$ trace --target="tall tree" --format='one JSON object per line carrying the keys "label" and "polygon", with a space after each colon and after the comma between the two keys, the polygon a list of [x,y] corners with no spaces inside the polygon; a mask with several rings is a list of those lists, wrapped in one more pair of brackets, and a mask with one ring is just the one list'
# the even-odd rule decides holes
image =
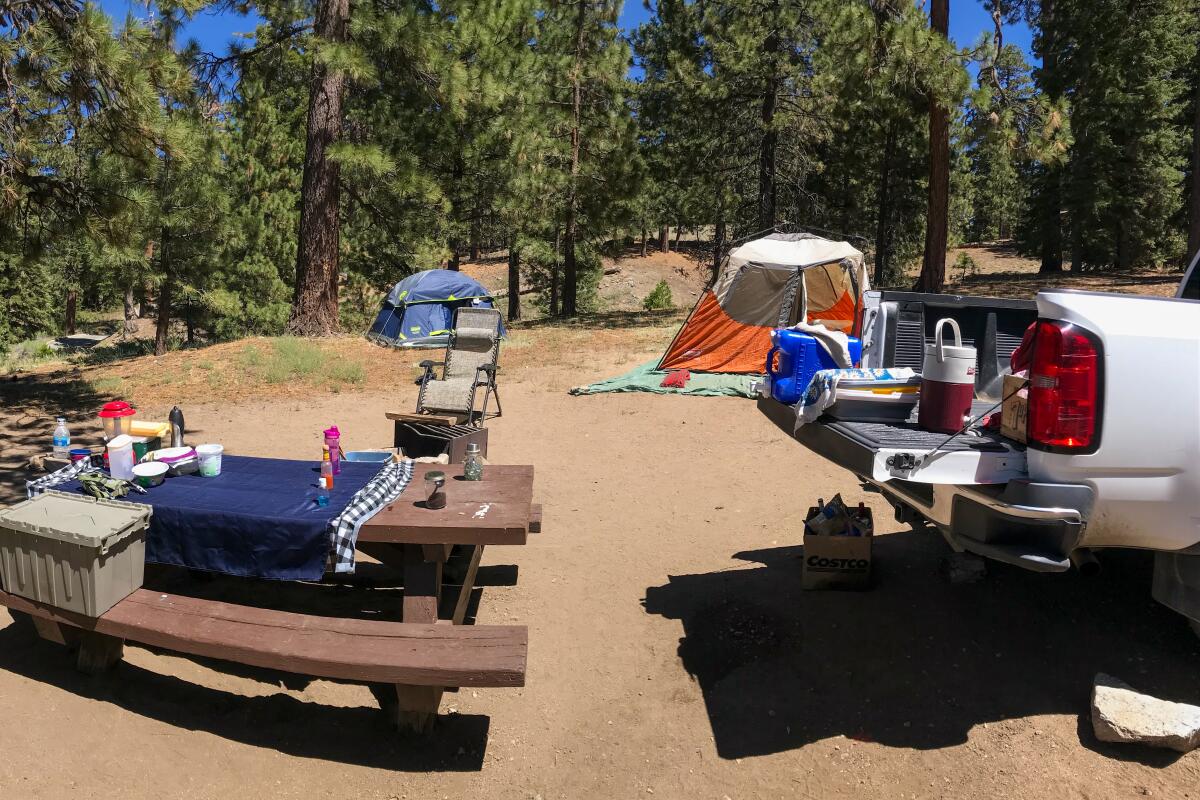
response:
{"label": "tall tree", "polygon": [[[949,111],[945,99],[932,89],[929,93],[929,182],[925,245],[921,272],[914,286],[914,291],[929,292],[941,292],[945,280],[945,267],[949,225],[950,158]],[[931,0],[930,29],[943,37],[949,37],[949,0]]]}
{"label": "tall tree", "polygon": [[1191,179],[1190,194],[1188,248],[1187,252],[1189,260],[1200,253],[1200,5],[1196,12],[1196,22],[1194,30],[1196,49],[1191,78],[1193,84],[1191,150]]}
{"label": "tall tree", "polygon": [[[549,4],[539,21],[535,51],[544,63],[543,84],[545,88],[542,123],[548,134],[538,160],[544,164],[546,190],[553,193],[559,207],[555,227],[562,254],[561,314],[568,317],[577,314],[583,304],[584,272],[588,273],[587,292],[591,294],[599,277],[598,239],[627,214],[626,202],[636,188],[637,166],[633,154],[634,128],[625,103],[629,51],[616,28],[620,4],[614,0],[561,0]],[[551,299],[556,299],[556,270],[551,269]]]}
{"label": "tall tree", "polygon": [[331,149],[341,137],[346,77],[343,67],[337,63],[336,47],[346,41],[349,21],[349,0],[318,0],[314,33],[326,50],[319,49],[312,66],[297,252],[294,301],[288,325],[289,333],[304,335],[326,335],[338,330],[338,296],[340,245],[340,164],[331,157]]}

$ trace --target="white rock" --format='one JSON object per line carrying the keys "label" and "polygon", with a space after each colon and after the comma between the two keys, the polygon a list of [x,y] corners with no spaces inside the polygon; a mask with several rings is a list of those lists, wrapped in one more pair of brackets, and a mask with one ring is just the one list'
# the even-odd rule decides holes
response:
{"label": "white rock", "polygon": [[1200,745],[1200,707],[1163,700],[1139,693],[1120,680],[1100,672],[1095,679],[1092,700],[1092,722],[1096,737],[1102,741],[1113,742],[1133,742],[1172,749],[1181,752],[1188,752]]}

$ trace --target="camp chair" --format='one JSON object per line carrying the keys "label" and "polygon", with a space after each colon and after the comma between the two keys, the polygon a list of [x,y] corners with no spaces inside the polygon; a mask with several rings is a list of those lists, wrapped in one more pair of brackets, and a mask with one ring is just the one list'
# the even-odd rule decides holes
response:
{"label": "camp chair", "polygon": [[[479,427],[489,418],[488,408],[491,397],[495,394],[496,412],[490,417],[499,417],[502,413],[496,378],[502,316],[498,310],[490,308],[462,307],[457,310],[444,362],[422,361],[420,365],[424,370],[417,405],[417,414],[448,415],[456,417],[461,424]],[[476,409],[477,391],[484,388],[482,409]],[[441,367],[441,377],[435,377],[435,369]]]}

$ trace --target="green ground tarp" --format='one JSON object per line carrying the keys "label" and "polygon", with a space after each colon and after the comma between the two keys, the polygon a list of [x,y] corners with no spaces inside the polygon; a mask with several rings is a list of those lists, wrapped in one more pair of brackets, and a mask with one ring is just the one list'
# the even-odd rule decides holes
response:
{"label": "green ground tarp", "polygon": [[669,372],[655,369],[659,360],[655,359],[637,367],[629,372],[594,384],[572,388],[569,393],[573,395],[595,394],[609,392],[647,392],[659,394],[680,394],[702,396],[737,396],[751,398],[756,396],[751,390],[751,383],[763,377],[752,375],[703,373],[693,372],[685,387],[681,389],[664,387],[660,385]]}

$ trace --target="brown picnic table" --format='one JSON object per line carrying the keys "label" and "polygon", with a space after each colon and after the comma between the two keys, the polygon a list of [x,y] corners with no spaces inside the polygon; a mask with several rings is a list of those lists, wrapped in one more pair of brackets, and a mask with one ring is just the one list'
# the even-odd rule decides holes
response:
{"label": "brown picnic table", "polygon": [[[367,684],[391,720],[402,730],[426,731],[435,718],[443,691],[460,687],[524,686],[527,648],[526,626],[464,625],[485,545],[522,545],[541,525],[541,507],[532,503],[534,470],[531,466],[488,465],[482,482],[463,481],[461,465],[416,464],[411,484],[400,497],[361,527],[358,550],[403,573],[401,621],[316,616],[140,589],[95,620],[0,591],[0,603],[19,615],[28,613],[42,638],[78,648],[78,666],[89,673],[107,669],[121,659],[124,641],[321,678]],[[447,506],[436,510],[425,507],[423,487],[425,473],[433,468],[447,473]],[[459,579],[450,584],[442,579],[451,556],[465,564]]]}

